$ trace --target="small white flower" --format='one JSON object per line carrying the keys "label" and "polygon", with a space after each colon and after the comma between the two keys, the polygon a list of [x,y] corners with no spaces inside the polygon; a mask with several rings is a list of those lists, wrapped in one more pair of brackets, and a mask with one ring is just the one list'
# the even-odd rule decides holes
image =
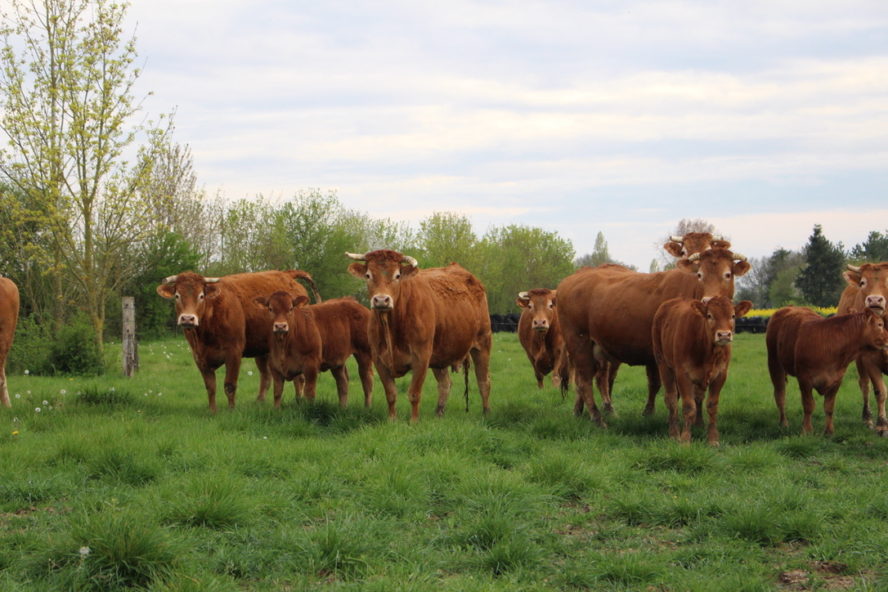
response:
{"label": "small white flower", "polygon": [[24,375],[29,375],[29,370],[27,369],[24,370]]}
{"label": "small white flower", "polygon": [[85,557],[89,555],[91,551],[90,547],[86,546],[82,546],[79,550],[79,555],[80,553],[81,557]]}
{"label": "small white flower", "polygon": [[263,440],[268,440],[268,437],[267,436],[263,436]]}
{"label": "small white flower", "polygon": [[35,413],[39,413],[41,412],[41,408],[40,407],[36,407],[35,409]]}
{"label": "small white flower", "polygon": [[21,398],[21,394],[17,393],[16,392],[15,397],[16,399],[20,399]]}
{"label": "small white flower", "polygon": [[116,388],[115,387],[111,387],[110,390],[111,392],[115,392],[116,390]]}
{"label": "small white flower", "polygon": [[67,393],[66,389],[61,389],[60,392],[61,395],[66,395]]}
{"label": "small white flower", "polygon": [[44,406],[50,405],[48,404],[50,403],[46,400],[43,400],[43,402],[42,402]]}
{"label": "small white flower", "polygon": [[253,371],[251,370],[247,372],[248,377],[249,376],[253,376]]}

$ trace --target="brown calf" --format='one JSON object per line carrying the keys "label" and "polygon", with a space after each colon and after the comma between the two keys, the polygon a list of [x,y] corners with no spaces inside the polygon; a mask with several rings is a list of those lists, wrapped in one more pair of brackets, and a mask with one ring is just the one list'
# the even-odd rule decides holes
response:
{"label": "brown calf", "polygon": [[564,348],[556,307],[556,291],[547,289],[535,289],[519,293],[516,304],[523,309],[518,324],[518,337],[532,365],[539,389],[543,387],[543,377],[553,371],[553,384],[557,387],[568,381],[567,362],[563,352]]}
{"label": "brown calf", "polygon": [[330,370],[336,382],[340,408],[347,406],[348,390],[348,375],[345,363],[350,355],[356,360],[364,394],[365,408],[371,405],[372,387],[371,349],[368,337],[368,328],[371,312],[352,298],[340,298],[309,306],[307,296],[294,296],[287,292],[278,291],[267,297],[256,298],[256,302],[268,309],[271,328],[269,366],[274,384],[274,407],[280,408],[284,381],[293,379],[300,375],[305,376],[305,397],[312,402],[315,398],[318,372]]}
{"label": "brown calf", "polygon": [[888,336],[882,318],[871,310],[823,319],[818,313],[803,307],[786,307],[777,311],[769,321],[766,336],[768,366],[781,426],[787,428],[788,422],[785,413],[785,395],[787,375],[796,377],[799,385],[804,413],[802,431],[809,434],[812,430],[811,417],[815,405],[812,393],[813,388],[824,397],[825,435],[833,434],[833,416],[835,397],[850,362],[867,350],[884,350],[888,345]]}
{"label": "brown calf", "polygon": [[[720,392],[726,380],[730,361],[735,318],[744,316],[752,306],[751,301],[742,301],[735,305],[727,297],[719,296],[706,301],[682,298],[671,299],[660,305],[654,317],[652,329],[653,350],[665,392],[665,402],[669,412],[669,435],[682,442],[690,442],[692,424],[702,424],[701,408],[707,389],[709,393],[707,404],[709,418],[708,444],[718,446],[717,414]],[[677,398],[680,394],[682,401],[684,424],[679,434],[677,414]]]}
{"label": "brown calf", "polygon": [[5,365],[9,351],[12,345],[19,312],[19,292],[15,283],[7,278],[0,277],[0,404],[6,407],[11,407],[6,378]]}

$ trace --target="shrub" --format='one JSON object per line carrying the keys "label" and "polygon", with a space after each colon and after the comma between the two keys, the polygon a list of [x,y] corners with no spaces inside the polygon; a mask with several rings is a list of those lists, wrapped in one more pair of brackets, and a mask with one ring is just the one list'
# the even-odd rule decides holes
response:
{"label": "shrub", "polygon": [[52,341],[49,349],[48,362],[54,373],[81,375],[98,375],[104,373],[104,366],[101,354],[97,345],[94,340],[94,332],[87,319],[82,315],[77,315],[66,324],[58,333]]}

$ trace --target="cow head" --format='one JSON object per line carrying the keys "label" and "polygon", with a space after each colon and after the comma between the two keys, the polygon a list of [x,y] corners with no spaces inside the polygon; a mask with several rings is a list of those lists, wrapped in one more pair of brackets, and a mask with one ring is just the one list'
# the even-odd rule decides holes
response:
{"label": "cow head", "polygon": [[742,301],[734,305],[729,298],[722,296],[717,296],[705,302],[694,300],[691,304],[695,311],[705,319],[707,332],[712,336],[712,343],[717,346],[723,346],[732,344],[735,325],[735,319],[743,316],[748,313],[752,306],[752,302],[747,300]]}
{"label": "cow head", "polygon": [[885,351],[888,349],[888,333],[885,328],[885,323],[882,314],[872,308],[867,308],[863,314],[866,321],[866,326],[864,330],[863,337],[864,344],[869,348]]}
{"label": "cow head", "polygon": [[750,265],[744,256],[723,248],[714,248],[695,254],[688,258],[679,260],[676,264],[678,268],[688,272],[695,273],[702,286],[702,292],[701,299],[705,301],[716,296],[724,296],[730,299],[734,296],[734,282],[735,278],[743,275],[749,271]]}
{"label": "cow head", "polygon": [[672,255],[678,259],[683,259],[712,248],[719,248],[730,249],[731,243],[720,236],[709,233],[695,232],[690,232],[682,236],[671,236],[669,241],[664,244],[663,248]]}
{"label": "cow head", "polygon": [[407,256],[391,250],[377,250],[362,255],[346,253],[347,257],[356,260],[348,266],[348,270],[352,275],[366,281],[370,300],[370,308],[377,312],[388,312],[394,310],[400,295],[401,283],[407,280],[418,271],[418,263],[413,257]]}
{"label": "cow head", "polygon": [[849,265],[843,275],[849,285],[856,287],[859,291],[857,302],[867,309],[871,310],[880,316],[884,315],[886,308],[886,296],[888,296],[888,261],[876,264],[868,263],[858,266]]}
{"label": "cow head", "polygon": [[290,328],[288,318],[289,314],[295,309],[307,305],[308,301],[308,297],[304,295],[293,296],[287,292],[283,291],[278,291],[267,297],[257,297],[254,301],[261,306],[267,308],[272,318],[272,331],[274,335],[286,336],[289,332]]}
{"label": "cow head", "polygon": [[533,330],[538,333],[545,334],[553,324],[556,314],[555,310],[556,302],[556,291],[545,289],[534,289],[526,292],[520,292],[516,300],[516,304],[527,311],[532,315],[532,320],[531,325]]}
{"label": "cow head", "polygon": [[220,278],[206,278],[197,273],[189,272],[185,272],[166,278],[156,289],[158,294],[167,299],[174,299],[177,313],[177,324],[185,329],[199,327],[201,317],[205,314],[207,302],[219,295],[219,288],[216,284]]}

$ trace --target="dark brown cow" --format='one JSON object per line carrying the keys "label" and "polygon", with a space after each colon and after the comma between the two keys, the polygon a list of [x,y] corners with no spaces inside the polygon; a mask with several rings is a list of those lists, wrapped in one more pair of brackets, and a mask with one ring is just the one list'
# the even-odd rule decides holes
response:
{"label": "dark brown cow", "polygon": [[19,292],[15,283],[7,278],[0,277],[0,404],[6,407],[11,407],[6,378],[5,368],[7,357],[13,341],[19,313]]}
{"label": "dark brown cow", "polygon": [[538,388],[542,388],[544,376],[554,371],[552,379],[555,386],[568,381],[567,361],[563,353],[564,345],[556,308],[556,291],[541,288],[519,293],[516,303],[522,310],[517,329],[519,340],[529,359],[537,380]]}
{"label": "dark brown cow", "polygon": [[[734,305],[729,298],[718,296],[707,301],[679,298],[669,300],[660,305],[654,317],[652,331],[653,352],[665,390],[664,400],[669,411],[669,435],[683,443],[691,440],[691,426],[702,418],[702,404],[708,388],[708,444],[718,446],[717,414],[720,392],[726,380],[731,356],[735,318],[745,315],[753,304],[746,300]],[[684,420],[683,428],[679,434],[677,414],[677,395],[681,396]]]}
{"label": "dark brown cow", "polygon": [[390,250],[376,250],[363,255],[347,254],[354,262],[347,268],[351,274],[366,281],[373,315],[369,331],[374,360],[386,393],[390,420],[395,418],[396,389],[394,380],[412,370],[413,374],[408,390],[411,407],[411,421],[418,421],[422,388],[427,371],[431,367],[438,383],[437,414],[442,416],[451,386],[450,367],[462,363],[471,355],[485,413],[489,412],[489,360],[492,342],[489,312],[484,287],[476,277],[455,262],[446,267],[420,270],[415,259]]}
{"label": "dark brown cow", "polygon": [[[869,263],[858,266],[848,265],[848,269],[843,275],[848,283],[840,298],[837,313],[841,315],[868,309],[884,317],[888,292],[888,261],[874,264]],[[876,394],[877,412],[876,432],[881,436],[888,436],[888,418],[886,412],[886,388],[882,375],[886,368],[886,355],[882,352],[866,351],[856,360],[859,384],[863,401],[862,417],[867,426],[872,427],[872,415],[869,404],[871,383]]]}
{"label": "dark brown cow", "polygon": [[711,248],[716,248],[731,249],[731,243],[720,236],[705,232],[690,232],[682,236],[673,236],[662,246],[666,251],[678,259],[683,259],[688,258],[696,253],[700,253]]}
{"label": "dark brown cow", "polygon": [[274,383],[274,407],[280,408],[284,381],[303,375],[305,379],[304,394],[309,401],[315,400],[318,372],[330,370],[336,382],[340,407],[346,407],[348,395],[348,376],[346,364],[348,358],[354,355],[362,383],[365,408],[371,405],[373,379],[371,361],[372,357],[368,334],[371,312],[352,298],[338,298],[307,307],[308,297],[301,295],[294,297],[288,292],[279,291],[267,297],[259,297],[255,301],[269,310],[268,321],[271,327],[269,366]]}
{"label": "dark brown cow", "polygon": [[801,394],[804,415],[802,431],[809,434],[812,430],[811,417],[815,405],[812,393],[813,388],[824,396],[825,434],[833,434],[833,415],[835,397],[850,362],[866,350],[880,351],[888,347],[888,336],[882,318],[871,310],[826,318],[805,307],[786,307],[776,311],[769,321],[766,334],[769,373],[774,389],[774,397],[779,413],[779,422],[782,427],[788,427],[785,411],[785,395],[787,375],[797,377]]}
{"label": "dark brown cow", "polygon": [[255,298],[280,290],[288,292],[294,296],[307,295],[305,288],[294,280],[298,279],[309,282],[317,300],[319,296],[309,273],[298,270],[235,274],[217,278],[206,278],[190,271],[166,278],[156,289],[158,294],[167,299],[175,299],[178,325],[183,328],[197,366],[204,380],[211,412],[216,412],[216,385],[215,370],[224,364],[226,369],[224,388],[230,408],[234,407],[237,381],[242,357],[254,357],[260,373],[259,400],[263,400],[269,384],[267,360],[271,330],[266,311],[254,302]]}
{"label": "dark brown cow", "polygon": [[[655,273],[637,273],[615,266],[581,269],[564,279],[558,286],[559,318],[578,392],[582,395],[592,418],[601,425],[605,423],[594,402],[592,384],[604,362],[618,362],[646,366],[649,385],[647,411],[651,411],[660,381],[651,341],[653,318],[659,305],[666,300],[677,297],[699,299],[718,296],[733,297],[735,277],[744,275],[750,267],[743,257],[726,249],[714,248],[677,263],[678,269]],[[601,392],[606,412],[612,408],[609,387]],[[607,380],[598,380],[599,388],[607,384]]]}

